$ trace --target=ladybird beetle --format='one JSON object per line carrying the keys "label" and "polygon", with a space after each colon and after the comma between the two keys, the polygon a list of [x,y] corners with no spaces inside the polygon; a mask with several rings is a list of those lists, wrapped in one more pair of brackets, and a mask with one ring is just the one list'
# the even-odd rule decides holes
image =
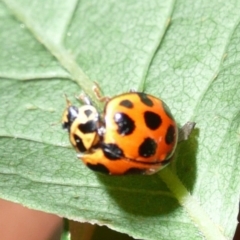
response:
{"label": "ladybird beetle", "polygon": [[[86,116],[85,110],[72,106],[69,101],[63,116],[63,126],[69,130],[70,141],[78,153],[78,157],[91,169],[95,171],[111,175],[140,174],[145,174],[149,175],[158,171],[168,164],[172,158],[174,152],[178,141],[187,139],[196,123],[189,122],[184,125],[183,131],[179,131],[176,123],[167,105],[161,100],[151,95],[140,92],[129,92],[117,96],[107,100],[104,109],[102,117],[100,117],[95,108],[90,103],[82,107],[92,107],[91,111],[95,113],[90,118]],[[86,125],[87,132],[82,131],[81,125]],[[85,139],[90,132],[90,141]]]}
{"label": "ladybird beetle", "polygon": [[63,114],[62,121],[62,127],[67,130],[68,130],[69,134],[69,139],[71,143],[77,152],[81,152],[83,153],[89,151],[97,145],[100,139],[99,133],[97,133],[100,126],[99,115],[95,107],[92,106],[90,101],[86,98],[82,99],[86,104],[78,108],[72,105],[65,95],[67,103],[67,106]]}

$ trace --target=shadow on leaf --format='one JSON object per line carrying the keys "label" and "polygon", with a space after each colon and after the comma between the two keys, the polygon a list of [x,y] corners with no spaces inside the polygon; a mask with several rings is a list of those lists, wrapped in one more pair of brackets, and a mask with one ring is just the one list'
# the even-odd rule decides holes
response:
{"label": "shadow on leaf", "polygon": [[[109,176],[98,174],[98,178],[105,186],[108,193],[115,201],[117,205],[127,212],[139,216],[154,216],[167,214],[173,211],[180,206],[176,198],[169,190],[166,185],[161,179],[158,173],[150,176],[143,175],[121,176]],[[193,189],[196,176],[196,164],[197,140],[198,130],[195,129],[189,140],[180,144],[175,155],[178,157],[177,162],[167,167],[173,168],[175,164],[177,174],[180,179],[189,192]]]}

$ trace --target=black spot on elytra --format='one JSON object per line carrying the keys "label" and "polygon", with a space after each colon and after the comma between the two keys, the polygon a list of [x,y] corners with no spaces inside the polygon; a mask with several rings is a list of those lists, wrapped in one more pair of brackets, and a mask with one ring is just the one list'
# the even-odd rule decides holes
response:
{"label": "black spot on elytra", "polygon": [[106,158],[108,158],[110,160],[118,160],[123,157],[124,157],[124,155],[122,149],[120,148],[115,144],[102,144],[102,147],[101,145],[104,154]]}
{"label": "black spot on elytra", "polygon": [[88,117],[92,114],[92,110],[88,109],[84,111],[85,115]]}
{"label": "black spot on elytra", "polygon": [[139,147],[139,154],[142,158],[143,157],[147,158],[154,155],[156,151],[157,145],[155,141],[153,139],[149,138],[145,138],[145,139],[141,145]]}
{"label": "black spot on elytra", "polygon": [[75,139],[77,149],[81,152],[85,152],[87,150],[84,145],[82,140],[81,137],[80,139],[78,135],[74,134],[74,141]]}
{"label": "black spot on elytra", "polygon": [[155,130],[160,127],[160,126],[162,122],[162,121],[161,117],[157,114],[153,112],[149,111],[145,111],[147,112],[144,112],[144,119],[146,124],[149,129],[154,130]]}
{"label": "black spot on elytra", "polygon": [[152,107],[154,105],[152,101],[148,96],[147,94],[143,93],[135,93],[138,94],[139,97],[142,103],[150,107]]}
{"label": "black spot on elytra", "polygon": [[124,175],[134,175],[145,174],[146,170],[144,169],[135,168],[132,168],[128,169],[125,173],[124,171]]}
{"label": "black spot on elytra", "polygon": [[97,130],[97,126],[95,121],[91,120],[92,121],[89,121],[84,124],[79,124],[79,125],[78,127],[81,132],[85,134],[87,133],[91,133],[96,131]]}
{"label": "black spot on elytra", "polygon": [[173,125],[170,125],[167,130],[167,132],[165,136],[165,140],[166,144],[172,144],[174,142],[175,138],[175,129]]}
{"label": "black spot on elytra", "polygon": [[120,105],[127,108],[133,108],[133,103],[129,100],[125,99],[127,100],[122,100],[119,105]]}
{"label": "black spot on elytra", "polygon": [[121,135],[127,135],[131,134],[134,130],[135,128],[135,124],[133,120],[126,114],[124,113],[116,113],[114,116],[114,120],[118,127],[117,132]]}
{"label": "black spot on elytra", "polygon": [[109,170],[103,165],[102,164],[98,164],[94,165],[94,164],[87,163],[87,165],[86,163],[87,167],[94,171],[99,172],[105,174],[109,174]]}

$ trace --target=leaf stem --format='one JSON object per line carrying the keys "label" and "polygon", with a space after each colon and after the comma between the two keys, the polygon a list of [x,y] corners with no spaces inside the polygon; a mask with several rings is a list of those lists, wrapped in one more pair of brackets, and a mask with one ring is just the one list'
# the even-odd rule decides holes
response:
{"label": "leaf stem", "polygon": [[210,218],[204,210],[194,198],[188,191],[177,176],[177,175],[173,173],[169,167],[167,167],[160,171],[159,175],[161,178],[166,184],[171,191],[175,196],[179,202],[186,210],[196,226],[201,232],[205,237],[208,240],[227,240],[219,229]]}

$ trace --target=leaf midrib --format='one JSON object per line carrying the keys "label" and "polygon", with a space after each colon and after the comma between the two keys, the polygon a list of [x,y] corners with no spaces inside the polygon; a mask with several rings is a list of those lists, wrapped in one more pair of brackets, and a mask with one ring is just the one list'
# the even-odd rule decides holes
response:
{"label": "leaf midrib", "polygon": [[19,9],[17,4],[13,1],[9,0],[3,0],[3,1],[16,18],[24,24],[33,35],[37,41],[44,45],[49,52],[60,62],[61,66],[67,70],[71,76],[70,80],[75,81],[88,96],[89,96],[99,109],[103,109],[103,103],[100,103],[97,98],[92,89],[96,85],[82,70],[76,62],[72,55],[64,48],[60,45],[52,42],[46,37],[38,29],[34,24],[34,20],[27,16]]}

